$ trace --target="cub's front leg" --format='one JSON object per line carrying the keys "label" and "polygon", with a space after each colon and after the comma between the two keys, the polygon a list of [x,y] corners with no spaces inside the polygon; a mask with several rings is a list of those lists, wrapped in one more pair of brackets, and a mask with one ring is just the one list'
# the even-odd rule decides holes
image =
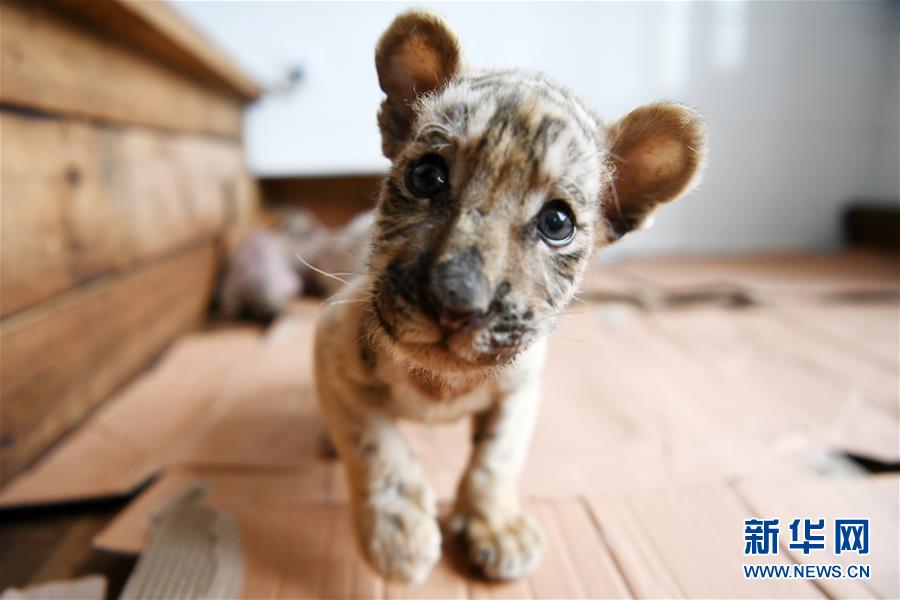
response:
{"label": "cub's front leg", "polygon": [[424,580],[440,556],[441,537],[436,518],[436,503],[434,495],[395,424],[389,416],[376,410],[357,405],[352,407],[345,405],[337,395],[326,393],[320,396],[331,436],[345,468],[351,491],[351,505],[357,540],[368,562],[385,577],[406,581],[417,582]]}
{"label": "cub's front leg", "polygon": [[528,572],[539,562],[542,545],[542,536],[536,524],[521,511],[518,493],[518,482],[536,421],[540,393],[538,377],[534,376],[512,392],[507,392],[494,407],[475,417],[473,425],[473,453],[459,488],[451,526],[462,535],[466,544],[470,561],[488,577],[494,579],[515,579]]}

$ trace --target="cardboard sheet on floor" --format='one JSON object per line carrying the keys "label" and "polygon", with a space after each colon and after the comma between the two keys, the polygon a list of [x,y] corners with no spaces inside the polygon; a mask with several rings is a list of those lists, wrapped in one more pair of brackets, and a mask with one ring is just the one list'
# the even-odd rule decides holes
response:
{"label": "cardboard sheet on floor", "polygon": [[127,494],[143,483],[166,463],[170,453],[191,437],[191,431],[216,402],[219,387],[236,364],[240,364],[259,344],[259,333],[255,329],[232,328],[221,331],[190,335],[183,338],[153,366],[108,402],[84,424],[62,441],[35,465],[14,479],[0,491],[0,507],[69,501]]}
{"label": "cardboard sheet on floor", "polygon": [[230,510],[235,506],[259,507],[304,504],[334,504],[334,499],[330,494],[332,473],[325,469],[314,472],[303,470],[290,471],[220,470],[197,468],[172,468],[134,499],[94,540],[95,546],[104,550],[126,554],[135,554],[143,547],[149,532],[149,517],[171,498],[193,485],[204,485],[206,489],[203,502],[215,508]]}
{"label": "cardboard sheet on floor", "polygon": [[276,323],[256,350],[247,360],[234,366],[227,386],[221,387],[216,405],[196,426],[187,440],[171,458],[172,463],[193,465],[274,468],[304,465],[318,458],[320,440],[324,433],[316,399],[312,374],[312,347],[316,314],[294,312]]}
{"label": "cardboard sheet on floor", "polygon": [[632,276],[645,283],[668,288],[688,288],[730,283],[758,292],[768,299],[788,301],[792,298],[807,300],[828,298],[835,299],[865,292],[897,293],[897,277],[900,260],[896,255],[863,250],[855,250],[832,254],[788,253],[727,256],[716,255],[678,256],[664,256],[625,260],[615,266],[625,276]]}
{"label": "cardboard sheet on floor", "polygon": [[[809,472],[820,454],[849,449],[884,460],[896,459],[898,444],[896,365],[872,360],[855,346],[794,319],[776,307],[756,307],[740,310],[704,307],[646,311],[629,304],[576,302],[559,321],[543,382],[542,408],[522,483],[523,493],[539,496],[607,493],[659,488],[678,483],[700,483]],[[132,384],[33,468],[0,490],[0,506],[125,494],[165,466],[205,468],[283,470],[311,480],[327,479],[329,487],[310,496],[338,501],[347,496],[338,466],[321,459],[322,424],[312,381],[311,344],[321,301],[296,302],[262,337],[251,331],[220,330],[184,338],[155,368]],[[404,431],[442,499],[451,498],[469,452],[469,424],[461,422],[447,426],[403,425]],[[766,259],[645,261],[654,277],[698,277],[744,264],[744,280],[788,282],[805,268],[825,268],[824,258],[795,258],[768,275]],[[851,282],[882,280],[889,262],[849,254],[824,276],[814,273],[806,278],[831,287],[844,275]],[[841,319],[862,319],[872,336],[897,319],[887,310],[862,318],[871,307],[842,307]],[[617,266],[595,274],[606,290],[622,290],[638,277]],[[674,275],[665,268],[682,264]]]}
{"label": "cardboard sheet on floor", "polygon": [[722,423],[730,423],[766,443],[785,448],[794,445],[852,451],[889,461],[900,458],[900,415],[898,409],[897,375],[885,366],[866,359],[842,344],[829,344],[773,311],[765,309],[750,309],[736,313],[713,310],[695,310],[655,314],[646,347],[659,346],[661,350],[654,358],[654,370],[669,374],[671,384],[691,391],[703,414]]}
{"label": "cardboard sheet on floor", "polygon": [[[544,402],[522,487],[528,495],[598,493],[615,490],[660,487],[673,482],[713,481],[760,472],[783,472],[803,468],[796,458],[780,454],[759,440],[759,432],[704,412],[709,404],[717,403],[718,390],[706,388],[714,397],[698,403],[696,388],[674,384],[670,371],[681,366],[657,362],[648,369],[649,344],[655,343],[645,316],[635,309],[621,308],[611,316],[593,304],[585,304],[561,319],[559,334],[554,337],[544,383]],[[313,472],[323,468],[319,445],[324,431],[313,388],[310,359],[313,319],[307,314],[291,325],[287,318],[271,336],[280,342],[266,345],[252,362],[238,367],[215,409],[170,462],[182,466],[253,469],[291,469]],[[470,451],[469,424],[463,421],[448,425],[401,424],[406,437],[441,498],[451,498]],[[340,499],[341,479],[335,484],[335,499]]]}
{"label": "cardboard sheet on floor", "polygon": [[[123,512],[94,541],[99,548],[123,552],[139,552],[148,539],[150,517],[154,511],[196,478],[209,482],[208,504],[216,509],[235,513],[240,524],[241,543],[244,548],[245,584],[241,597],[302,598],[326,597],[423,598],[516,597],[622,597],[627,595],[627,588],[605,546],[592,532],[593,526],[584,504],[575,500],[529,501],[528,508],[548,534],[547,557],[538,570],[528,580],[502,585],[484,583],[474,578],[460,555],[460,548],[449,534],[445,534],[445,557],[423,585],[411,586],[382,581],[361,561],[354,543],[346,505],[310,503],[295,494],[297,482],[287,475],[215,474],[193,472],[167,476],[157,483]],[[567,536],[571,536],[574,546],[569,550]]]}
{"label": "cardboard sheet on floor", "polygon": [[191,472],[170,473],[137,499],[95,539],[97,547],[122,552],[137,552],[146,544],[150,514],[194,480],[209,481],[206,503],[217,509],[234,513],[239,523],[245,563],[243,597],[301,598],[305,597],[444,598],[727,597],[823,597],[822,588],[803,580],[745,580],[740,564],[790,564],[790,560],[814,560],[785,554],[748,558],[744,556],[743,519],[776,516],[797,510],[829,516],[857,515],[872,518],[872,531],[882,532],[871,556],[873,577],[868,583],[840,581],[822,584],[827,593],[860,597],[897,597],[897,539],[897,476],[849,479],[759,479],[735,489],[723,483],[673,487],[665,491],[599,495],[588,498],[532,498],[525,507],[537,519],[546,537],[546,551],[540,567],[525,580],[499,585],[478,581],[464,564],[456,541],[445,535],[445,557],[423,586],[407,586],[380,581],[363,563],[355,548],[345,505],[312,501],[304,486],[311,484],[285,474]]}
{"label": "cardboard sheet on floor", "polygon": [[[562,318],[552,345],[545,377],[543,406],[522,485],[525,493],[540,495],[590,493],[661,487],[676,482],[717,481],[757,473],[800,472],[804,460],[772,445],[772,427],[758,420],[735,419],[735,412],[755,414],[753,393],[722,395],[722,381],[706,377],[704,364],[684,360],[682,347],[666,347],[645,314],[635,308],[583,304]],[[195,352],[172,353],[158,370],[117,399],[23,479],[3,491],[6,504],[107,495],[128,491],[165,465],[245,469],[292,469],[314,477],[335,467],[322,459],[320,445],[324,432],[313,388],[310,357],[314,314],[296,314],[278,324],[262,343],[244,336],[228,337],[223,331],[194,339]],[[464,421],[450,425],[402,425],[408,439],[442,498],[451,498],[469,452],[469,424]],[[334,478],[334,498],[344,495],[342,478]],[[694,333],[701,342],[709,332],[700,326]]]}
{"label": "cardboard sheet on floor", "polygon": [[900,303],[896,302],[883,301],[858,304],[851,303],[808,305],[800,307],[792,306],[783,307],[779,312],[798,329],[802,329],[820,340],[822,344],[831,347],[840,347],[881,368],[891,370],[896,374],[900,368],[898,361],[898,349],[900,349]]}

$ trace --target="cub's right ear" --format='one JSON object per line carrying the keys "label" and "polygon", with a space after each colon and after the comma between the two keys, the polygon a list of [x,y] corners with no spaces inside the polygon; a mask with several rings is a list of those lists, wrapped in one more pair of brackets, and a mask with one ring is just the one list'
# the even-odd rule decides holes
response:
{"label": "cub's right ear", "polygon": [[376,48],[375,61],[380,87],[387,95],[380,108],[378,120],[382,135],[382,146],[385,156],[392,158],[398,154],[404,142],[409,138],[411,127],[416,115],[413,106],[417,99],[426,94],[440,90],[457,75],[461,67],[461,54],[457,37],[441,17],[432,13],[414,10],[398,16],[381,36]]}

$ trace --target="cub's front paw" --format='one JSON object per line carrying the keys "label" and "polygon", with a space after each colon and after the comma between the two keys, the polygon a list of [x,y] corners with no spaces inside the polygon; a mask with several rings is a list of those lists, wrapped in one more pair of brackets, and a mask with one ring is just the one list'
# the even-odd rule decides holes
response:
{"label": "cub's front paw", "polygon": [[491,579],[509,580],[518,578],[526,574],[537,565],[540,559],[543,542],[541,531],[531,518],[525,515],[518,515],[500,524],[491,524],[482,517],[472,515],[456,514],[451,523],[452,528],[462,536],[467,548],[469,561],[480,569],[485,576]]}
{"label": "cub's front paw", "polygon": [[397,499],[389,502],[369,505],[362,509],[357,519],[357,531],[362,548],[370,564],[385,577],[406,582],[422,582],[440,557],[441,549],[441,535],[435,516],[427,511],[417,502],[406,499]]}

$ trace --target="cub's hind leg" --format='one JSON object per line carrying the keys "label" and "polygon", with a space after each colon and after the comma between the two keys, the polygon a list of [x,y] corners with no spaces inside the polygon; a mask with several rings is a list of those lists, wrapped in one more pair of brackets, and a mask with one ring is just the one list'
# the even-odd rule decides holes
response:
{"label": "cub's hind leg", "polygon": [[331,435],[346,472],[351,492],[351,505],[357,540],[368,562],[385,577],[406,581],[419,582],[424,580],[440,556],[441,537],[436,518],[436,502],[434,494],[391,417],[374,410],[352,409],[343,404],[339,398],[325,394],[322,400]]}

